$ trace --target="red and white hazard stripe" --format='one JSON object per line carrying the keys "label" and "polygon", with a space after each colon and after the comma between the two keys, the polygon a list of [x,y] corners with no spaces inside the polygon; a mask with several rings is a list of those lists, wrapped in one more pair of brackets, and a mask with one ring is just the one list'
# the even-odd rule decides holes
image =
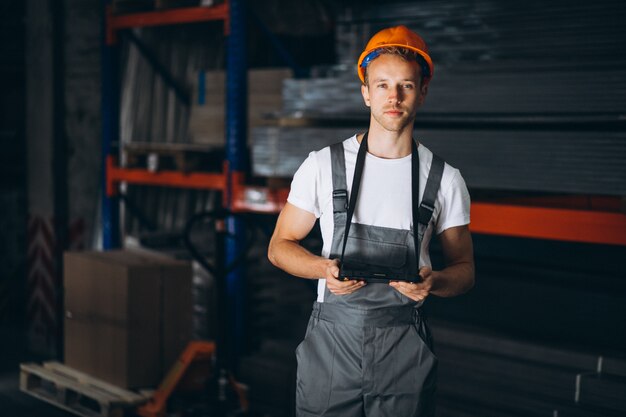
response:
{"label": "red and white hazard stripe", "polygon": [[[31,216],[28,223],[27,237],[28,241],[27,276],[27,307],[26,312],[28,343],[31,351],[55,357],[58,344],[60,322],[62,318],[58,316],[60,298],[58,293],[62,287],[62,276],[57,273],[55,254],[57,242],[54,232],[54,220],[38,216]],[[85,248],[85,221],[81,218],[70,222],[68,233],[68,242],[69,250],[81,250]]]}
{"label": "red and white hazard stripe", "polygon": [[55,277],[55,263],[54,256],[56,241],[54,234],[53,220],[37,216],[30,216],[28,223],[27,237],[28,241],[27,274],[27,307],[26,311],[28,340],[30,349],[38,353],[55,355],[58,330],[57,312],[57,288],[59,288],[60,277]]}

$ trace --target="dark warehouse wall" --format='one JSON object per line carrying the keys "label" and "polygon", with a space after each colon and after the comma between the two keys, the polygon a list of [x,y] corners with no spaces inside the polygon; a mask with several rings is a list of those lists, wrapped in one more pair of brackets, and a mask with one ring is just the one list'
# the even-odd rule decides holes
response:
{"label": "dark warehouse wall", "polygon": [[[24,23],[25,7],[23,2],[11,1],[0,3],[0,231],[0,266],[0,331],[1,337],[18,338],[23,325],[24,281],[26,258],[26,185],[25,106],[25,34]],[[12,344],[0,343],[0,355],[14,353]]]}

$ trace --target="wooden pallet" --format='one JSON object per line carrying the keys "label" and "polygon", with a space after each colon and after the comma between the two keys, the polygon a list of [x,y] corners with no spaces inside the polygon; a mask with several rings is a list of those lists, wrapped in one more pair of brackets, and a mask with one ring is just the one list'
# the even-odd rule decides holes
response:
{"label": "wooden pallet", "polygon": [[20,364],[20,390],[28,394],[72,413],[85,417],[122,417],[131,413],[138,405],[148,401],[147,397],[115,386],[73,369],[57,362],[45,362],[43,366],[33,363],[26,363]]}

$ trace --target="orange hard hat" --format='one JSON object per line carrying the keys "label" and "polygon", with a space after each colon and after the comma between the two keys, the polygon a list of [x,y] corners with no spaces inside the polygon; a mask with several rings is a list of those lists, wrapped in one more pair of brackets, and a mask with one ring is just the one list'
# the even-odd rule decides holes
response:
{"label": "orange hard hat", "polygon": [[[386,47],[398,47],[408,49],[415,52],[424,59],[427,66],[422,69],[423,75],[427,80],[431,79],[434,73],[434,65],[429,55],[425,41],[417,34],[406,27],[401,25],[384,29],[375,34],[369,41],[365,49],[359,58],[357,68],[359,77],[364,84],[365,80],[365,69],[370,62],[372,60],[378,56],[377,50]],[[424,74],[424,70],[428,70],[428,74]]]}

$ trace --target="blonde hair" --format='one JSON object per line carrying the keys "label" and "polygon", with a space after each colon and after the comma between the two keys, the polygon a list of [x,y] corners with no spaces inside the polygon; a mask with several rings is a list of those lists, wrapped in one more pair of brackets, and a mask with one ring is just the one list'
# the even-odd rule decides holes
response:
{"label": "blonde hair", "polygon": [[[395,46],[388,46],[377,49],[378,56],[372,59],[372,61],[381,55],[392,55],[397,56],[408,62],[418,62],[420,69],[420,83],[423,84],[425,79],[429,77],[429,73],[430,71],[428,65],[422,56],[412,50]],[[370,62],[364,69],[364,85],[368,85],[368,69]]]}

